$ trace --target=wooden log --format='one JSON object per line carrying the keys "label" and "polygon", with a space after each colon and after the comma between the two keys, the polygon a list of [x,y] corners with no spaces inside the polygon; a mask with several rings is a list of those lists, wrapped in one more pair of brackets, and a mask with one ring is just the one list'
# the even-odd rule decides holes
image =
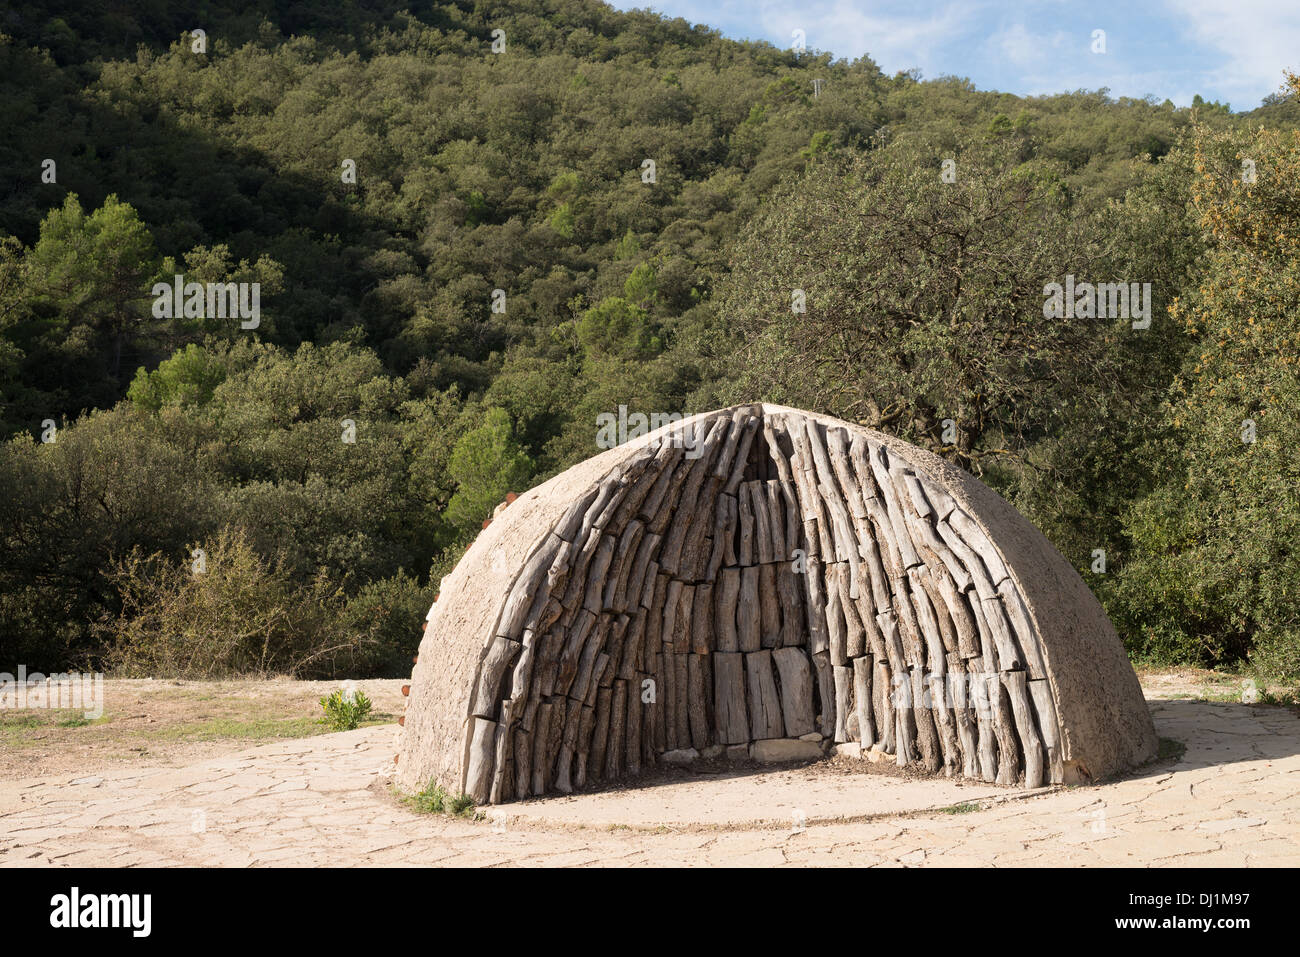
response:
{"label": "wooden log", "polygon": [[[896,537],[883,500],[878,498],[866,499],[865,504],[873,534],[872,538],[877,544],[885,578],[889,581],[895,581],[905,574],[906,567],[896,542]],[[890,593],[887,586],[884,594]]]}
{"label": "wooden log", "polygon": [[813,702],[813,687],[811,665],[803,649],[795,647],[783,647],[771,652],[780,680],[780,695],[783,724],[788,737],[798,737],[816,730]]}
{"label": "wooden log", "polygon": [[571,543],[576,541],[581,542],[585,537],[579,538],[579,531],[582,525],[584,517],[595,500],[600,490],[599,484],[593,484],[585,493],[573,501],[558,521],[553,532],[562,540]]}
{"label": "wooden log", "polygon": [[892,582],[893,607],[896,614],[905,655],[909,668],[923,668],[925,660],[924,642],[911,598],[908,580],[905,576],[900,579]]}
{"label": "wooden log", "polygon": [[[916,567],[909,572],[914,594],[919,587],[928,599],[931,610],[937,624],[940,638],[945,654],[956,651],[958,647],[956,630],[949,614],[948,608],[928,564]],[[925,554],[932,559],[932,554],[925,550]]]}
{"label": "wooden log", "polygon": [[612,780],[621,776],[624,770],[625,739],[627,715],[627,682],[617,679],[613,685],[613,692],[611,702],[609,728],[605,757],[604,773],[606,780]]}
{"label": "wooden log", "polygon": [[774,560],[779,562],[788,561],[790,557],[786,541],[786,523],[783,492],[779,480],[769,480],[765,483],[766,503],[766,512],[769,522],[769,535]]}
{"label": "wooden log", "polygon": [[516,727],[513,736],[513,743],[514,759],[513,766],[515,783],[514,794],[521,799],[527,797],[532,791],[532,770],[531,761],[533,749],[532,738],[529,732],[521,727]]}
{"label": "wooden log", "polygon": [[895,749],[896,724],[891,691],[891,672],[889,664],[885,660],[877,658],[875,664],[876,671],[873,686],[873,702],[880,750],[886,753],[894,753]]}
{"label": "wooden log", "polygon": [[679,735],[680,726],[677,715],[678,701],[676,656],[671,650],[671,646],[666,644],[663,656],[663,671],[662,700],[666,750],[678,750],[688,745]]}
{"label": "wooden log", "polygon": [[792,425],[790,433],[796,451],[792,466],[792,473],[797,490],[801,521],[804,527],[808,553],[829,559],[834,556],[834,543],[829,531],[829,519],[818,486],[817,475],[805,428],[801,425]]}
{"label": "wooden log", "polygon": [[870,748],[876,743],[873,699],[872,694],[872,677],[874,669],[874,660],[869,654],[853,659],[852,667],[853,675],[853,698],[854,708],[857,716],[858,740],[864,750]]}
{"label": "wooden log", "polygon": [[715,462],[712,474],[715,479],[726,483],[730,478],[740,445],[752,416],[752,408],[737,408],[732,414],[727,428],[723,434],[723,440]]}
{"label": "wooden log", "polygon": [[976,591],[981,600],[995,597],[997,593],[987,570],[979,557],[948,524],[946,520],[936,523],[936,530],[951,555],[957,560],[955,565],[949,565],[949,570],[956,581],[960,581],[963,576],[971,581],[970,587]]}
{"label": "wooden log", "polygon": [[603,593],[605,581],[618,544],[613,535],[604,535],[587,570],[587,582],[583,607],[596,614],[603,610]]}
{"label": "wooden log", "polygon": [[847,644],[847,629],[841,599],[842,590],[839,582],[845,568],[842,563],[829,563],[825,566],[826,584],[826,595],[825,618],[829,642],[828,648],[832,665],[838,667],[846,665],[848,661]]}
{"label": "wooden log", "polygon": [[987,675],[978,661],[968,661],[967,666],[967,686],[977,724],[979,777],[983,781],[992,782],[996,780],[998,772],[997,746],[992,717],[992,705],[989,699]]}
{"label": "wooden log", "polygon": [[641,472],[629,486],[611,520],[611,526],[615,528],[625,528],[636,517],[647,498],[657,485],[664,472],[675,464],[677,457],[671,444],[660,441],[657,445],[645,447],[650,456]]}
{"label": "wooden log", "polygon": [[[609,615],[602,615],[595,628],[592,629],[583,649],[575,676],[569,687],[559,692],[581,702],[586,699],[593,679],[593,675],[597,660],[608,642],[612,648],[610,640],[613,627],[613,622]],[[607,660],[614,660],[618,652],[612,652],[606,655]]]}
{"label": "wooden log", "polygon": [[846,653],[849,659],[860,657],[866,650],[866,630],[859,614],[859,604],[851,594],[852,588],[851,563],[845,563],[836,581],[840,592],[840,603],[846,626]]}
{"label": "wooden log", "polygon": [[834,736],[836,717],[833,669],[828,650],[812,654],[814,671],[817,679],[818,696],[820,708],[818,715],[818,730],[826,739]]}
{"label": "wooden log", "polygon": [[665,699],[667,693],[666,686],[667,667],[664,662],[664,656],[658,653],[653,656],[652,669],[650,676],[652,683],[651,693],[652,701],[646,706],[650,709],[651,729],[651,738],[654,750],[658,752],[669,750],[667,743],[667,721]]}
{"label": "wooden log", "polygon": [[508,596],[500,614],[496,634],[516,641],[521,638],[527,618],[549,573],[552,563],[562,548],[567,552],[567,543],[554,534],[548,534],[530,555],[511,586]]}
{"label": "wooden log", "polygon": [[570,700],[566,704],[559,751],[556,764],[554,788],[562,793],[572,793],[573,789],[572,773],[575,754],[577,749],[583,706],[581,701]]}
{"label": "wooden log", "polygon": [[991,582],[995,587],[1008,577],[1008,572],[999,552],[982,528],[965,512],[959,508],[953,510],[946,520],[948,524],[968,547],[978,555],[987,571]]}
{"label": "wooden log", "polygon": [[781,707],[773,672],[772,651],[762,650],[745,654],[751,737],[756,740],[784,737],[784,726],[781,713]]}
{"label": "wooden log", "polygon": [[917,568],[909,570],[908,593],[915,613],[917,625],[924,643],[926,655],[925,666],[929,672],[942,675],[946,669],[946,650],[943,643],[937,617],[927,593],[915,576]]}
{"label": "wooden log", "polygon": [[834,739],[835,743],[844,743],[851,740],[848,729],[848,718],[853,713],[852,702],[854,672],[852,666],[835,666],[833,670],[834,690],[836,707],[835,712]]}
{"label": "wooden log", "polygon": [[731,464],[731,473],[724,488],[725,493],[734,494],[743,478],[748,461],[750,449],[761,422],[761,416],[751,416],[744,423],[737,446],[734,460]]}
{"label": "wooden log", "polygon": [[1017,784],[1019,765],[1018,742],[1015,734],[1014,721],[1007,693],[998,675],[994,673],[984,676],[987,689],[992,722],[998,745],[998,770],[996,781],[999,785],[1010,786]]}
{"label": "wooden log", "polygon": [[715,624],[714,593],[714,586],[711,581],[695,585],[692,609],[690,651],[696,654],[707,654],[712,652],[716,644],[714,629]]}
{"label": "wooden log", "polygon": [[688,654],[674,654],[672,658],[674,667],[674,689],[675,697],[673,714],[679,747],[685,748],[690,746],[689,707],[689,693]]}
{"label": "wooden log", "polygon": [[671,578],[667,583],[664,595],[662,619],[661,639],[665,649],[669,651],[675,650],[678,627],[677,620],[680,613],[682,591],[685,586],[683,582]]}
{"label": "wooden log", "polygon": [[535,796],[540,796],[546,792],[549,781],[549,766],[547,762],[547,751],[554,704],[549,700],[541,703],[536,717],[532,740],[533,752],[531,758],[532,779],[531,784],[531,793]]}
{"label": "wooden log", "polygon": [[952,712],[947,687],[946,673],[938,675],[931,673],[924,676],[931,708],[938,737],[945,775],[950,776],[960,773],[962,761],[961,745],[956,732],[956,721]]}
{"label": "wooden log", "polygon": [[685,655],[687,666],[689,731],[691,744],[697,751],[702,751],[711,744],[706,697],[706,677],[708,654],[692,654]]}
{"label": "wooden log", "polygon": [[904,486],[907,494],[903,499],[904,506],[910,504],[913,514],[922,519],[927,519],[934,513],[932,508],[918,478],[913,473],[904,473]]}
{"label": "wooden log", "polygon": [[945,520],[957,506],[955,501],[952,497],[942,486],[935,484],[923,476],[917,476],[918,482],[923,492],[933,509],[932,521],[938,521]]}
{"label": "wooden log", "polygon": [[860,433],[854,433],[851,438],[849,450],[849,460],[853,474],[863,505],[873,498],[879,501],[880,496],[869,461],[870,445],[865,436]]}
{"label": "wooden log", "polygon": [[685,454],[682,448],[669,444],[669,448],[665,455],[663,466],[653,486],[639,507],[638,516],[652,533],[662,536],[663,530],[671,516],[670,509],[664,507],[674,490],[680,486],[690,465],[685,459]]}
{"label": "wooden log", "polygon": [[521,643],[497,635],[491,642],[479,666],[471,713],[476,717],[494,719],[497,707],[505,692],[504,683],[508,669],[523,648]]}
{"label": "wooden log", "polygon": [[589,778],[599,780],[605,777],[604,770],[609,741],[613,702],[613,686],[598,688],[595,710],[595,725],[592,742],[587,759],[587,773]]}
{"label": "wooden log", "polygon": [[1034,711],[1026,685],[1027,679],[1024,670],[1002,673],[1001,681],[1009,697],[1014,723],[1023,757],[1024,775],[1024,786],[1028,788],[1041,787],[1044,781],[1043,747],[1036,725]]}
{"label": "wooden log", "polygon": [[982,671],[987,674],[995,674],[998,669],[998,656],[991,630],[984,616],[984,603],[979,599],[977,594],[972,593],[968,604],[976,623],[981,649],[980,663]]}
{"label": "wooden log", "polygon": [[667,577],[661,573],[657,562],[651,561],[646,569],[643,588],[641,592],[640,605],[647,610],[660,608],[660,604],[656,602],[656,598],[662,600],[662,594],[657,594],[656,590],[662,581],[666,583]]}
{"label": "wooden log", "polygon": [[774,648],[781,646],[782,622],[782,615],[777,584],[777,566],[773,564],[758,565],[758,592],[760,611],[760,640],[762,648]]}
{"label": "wooden log", "polygon": [[999,671],[1020,670],[1025,665],[1019,649],[1012,638],[1011,629],[1001,597],[981,601],[984,620],[988,628],[996,650]]}
{"label": "wooden log", "polygon": [[868,460],[885,506],[885,511],[894,535],[894,543],[898,549],[904,571],[921,563],[912,543],[906,526],[897,487],[901,482],[901,469],[884,445],[871,443]]}
{"label": "wooden log", "polygon": [[[526,714],[530,717],[529,705],[532,666],[535,655],[534,648],[540,646],[543,642],[535,641],[523,645],[518,659],[513,670],[510,685],[509,698],[515,723],[519,723]],[[514,790],[513,785],[510,790]]]}
{"label": "wooden log", "polygon": [[1033,709],[1047,754],[1049,779],[1053,783],[1063,783],[1063,760],[1061,750],[1060,733],[1056,712],[1049,681],[1045,679],[1027,681]]}
{"label": "wooden log", "polygon": [[499,804],[513,797],[512,750],[512,729],[511,702],[505,700],[501,705],[501,719],[497,724],[494,734],[494,755],[492,780],[490,789],[489,804]]}
{"label": "wooden log", "polygon": [[803,582],[805,589],[804,609],[805,608],[810,651],[814,654],[821,652],[828,652],[830,648],[830,635],[828,629],[826,611],[827,604],[826,591],[823,584],[821,562],[810,558],[804,562]]}
{"label": "wooden log", "polygon": [[684,585],[680,590],[680,601],[672,635],[673,651],[678,654],[686,654],[690,652],[692,643],[695,596],[696,586],[692,585]]}
{"label": "wooden log", "polygon": [[829,520],[835,560],[841,562],[848,561],[857,557],[859,549],[851,518],[837,489],[824,483],[818,486],[818,492],[824,503]]}
{"label": "wooden log", "polygon": [[740,486],[737,499],[739,512],[739,533],[737,551],[738,562],[742,566],[750,566],[756,563],[754,543],[755,522],[748,484]]}
{"label": "wooden log", "polygon": [[684,578],[693,581],[712,581],[713,575],[708,571],[713,547],[712,533],[713,527],[704,504],[716,502],[716,489],[711,485],[700,494],[700,502],[697,506],[700,512],[690,527],[682,553],[681,573]]}
{"label": "wooden log", "polygon": [[917,733],[917,744],[920,751],[920,762],[927,772],[933,773],[939,770],[943,763],[938,734],[936,729],[932,710],[928,704],[929,697],[924,681],[924,674],[921,668],[915,668],[910,671],[913,709]]}
{"label": "wooden log", "polygon": [[791,563],[787,561],[776,564],[776,591],[781,614],[781,627],[779,647],[792,647],[804,645],[806,638],[806,624],[802,593]]}
{"label": "wooden log", "polygon": [[595,727],[595,710],[594,706],[583,705],[580,709],[578,744],[573,781],[575,789],[581,789],[586,786],[587,779],[589,755]]}
{"label": "wooden log", "polygon": [[815,472],[819,483],[833,483],[834,479],[822,434],[822,426],[811,417],[803,416],[802,420],[811,460],[808,470]]}
{"label": "wooden log", "polygon": [[627,518],[637,510],[633,507],[625,507],[629,497],[639,493],[641,479],[656,465],[658,449],[652,446],[644,446],[634,451],[622,466],[617,467],[618,485],[596,516],[594,525],[615,536],[620,533]]}
{"label": "wooden log", "polygon": [[882,636],[882,643],[886,652],[885,657],[888,662],[893,673],[900,674],[904,672],[907,666],[906,657],[899,632],[897,621],[891,611],[881,615],[876,616],[877,627]]}
{"label": "wooden log", "polygon": [[756,480],[742,484],[741,500],[748,502],[753,524],[753,545],[755,562],[759,564],[769,564],[776,560],[771,533],[772,520],[768,510],[766,482]]}
{"label": "wooden log", "polygon": [[714,632],[716,643],[716,650],[720,652],[734,652],[739,650],[737,615],[737,607],[741,589],[741,570],[737,568],[725,568],[720,570],[717,586],[714,619]]}
{"label": "wooden log", "polygon": [[634,680],[623,682],[626,712],[625,725],[625,751],[623,765],[629,775],[637,775],[641,773],[643,705],[638,691],[639,683]]}
{"label": "wooden log", "polygon": [[826,441],[828,459],[851,515],[856,520],[865,520],[867,516],[861,490],[852,465],[848,434],[843,429],[827,428]]}
{"label": "wooden log", "polygon": [[714,672],[714,709],[718,743],[729,745],[745,744],[749,739],[749,722],[745,694],[745,680],[743,654],[719,651],[713,654]]}
{"label": "wooden log", "polygon": [[782,554],[783,559],[792,559],[791,550],[797,547],[802,522],[793,474],[789,459],[782,448],[781,438],[770,422],[764,419],[764,433],[772,460],[776,468],[781,496],[783,501],[785,549]]}
{"label": "wooden log", "polygon": [[916,726],[910,677],[910,673],[906,670],[892,672],[890,693],[895,719],[895,751],[896,765],[902,767],[917,760]]}
{"label": "wooden log", "polygon": [[692,524],[705,524],[708,518],[698,506],[702,485],[710,469],[710,455],[717,443],[719,430],[725,427],[726,420],[719,418],[709,422],[708,431],[704,438],[700,456],[691,463],[676,504],[670,530],[664,540],[659,557],[660,566],[675,576],[681,573],[684,547]]}
{"label": "wooden log", "polygon": [[932,578],[947,610],[949,619],[955,632],[958,653],[964,660],[979,657],[981,653],[976,622],[964,596],[957,589],[954,582],[944,569],[936,569],[931,566]]}
{"label": "wooden log", "polygon": [[864,566],[869,577],[872,600],[876,615],[892,610],[889,589],[877,542],[872,538],[861,541],[860,552]]}
{"label": "wooden log", "polygon": [[627,611],[629,606],[628,591],[645,528],[639,520],[633,519],[621,534],[605,587],[603,599],[603,609],[618,612]]}
{"label": "wooden log", "polygon": [[760,573],[756,566],[749,566],[741,569],[741,579],[739,599],[736,613],[738,646],[741,652],[756,652],[762,647],[761,636],[761,611],[758,591]]}
{"label": "wooden log", "polygon": [[720,505],[725,505],[727,511],[723,559],[723,564],[728,567],[739,565],[739,559],[737,546],[739,523],[739,505],[737,495],[720,495],[719,500]]}
{"label": "wooden log", "polygon": [[705,580],[716,581],[720,569],[724,564],[735,565],[734,552],[735,522],[736,499],[732,496],[718,495],[715,504],[711,552],[704,576]]}
{"label": "wooden log", "polygon": [[566,724],[570,702],[567,698],[557,696],[550,699],[553,708],[549,725],[546,749],[545,767],[547,768],[547,791],[555,789],[556,777]]}
{"label": "wooden log", "polygon": [[595,629],[599,620],[598,616],[584,609],[577,621],[574,628],[568,635],[558,660],[552,690],[561,694],[567,694],[579,670],[582,656],[587,644]]}
{"label": "wooden log", "polygon": [[879,616],[872,614],[873,608],[865,607],[861,601],[858,604],[859,617],[863,627],[866,639],[865,653],[869,653],[877,660],[888,660],[889,654],[879,622]]}
{"label": "wooden log", "polygon": [[1012,578],[1007,578],[999,585],[997,590],[1002,597],[1004,609],[1010,621],[1015,641],[1021,653],[1029,679],[1038,680],[1046,678],[1046,671],[1038,631],[1032,622],[1022,597]]}
{"label": "wooden log", "polygon": [[641,608],[631,619],[626,631],[626,639],[619,661],[613,663],[618,678],[631,681],[637,671],[641,670],[644,657],[644,638],[648,614]]}
{"label": "wooden log", "polygon": [[951,703],[962,756],[962,773],[966,778],[977,779],[981,776],[973,713],[968,692],[968,677],[965,670],[965,663],[959,652],[948,656],[947,690]]}

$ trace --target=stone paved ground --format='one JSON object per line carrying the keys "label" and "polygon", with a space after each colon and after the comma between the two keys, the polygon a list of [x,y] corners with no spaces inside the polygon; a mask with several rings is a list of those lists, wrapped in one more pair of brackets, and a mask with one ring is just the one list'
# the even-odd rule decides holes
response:
{"label": "stone paved ground", "polygon": [[[1286,708],[1181,700],[1151,700],[1159,735],[1186,744],[1185,754],[1115,783],[1054,791],[1026,797],[983,787],[955,790],[955,783],[902,781],[870,774],[804,774],[788,768],[738,776],[693,777],[678,784],[492,808],[492,819],[473,821],[417,814],[396,802],[387,789],[395,728],[388,726],[276,743],[178,768],[110,769],[93,775],[0,783],[0,866],[67,865],[674,865],[1024,865],[1085,866],[1174,864],[1221,866],[1300,864],[1300,716]],[[692,813],[716,804],[754,808],[747,824],[739,814]],[[785,818],[803,808],[807,827],[798,829]],[[874,792],[885,811],[872,814]]]}

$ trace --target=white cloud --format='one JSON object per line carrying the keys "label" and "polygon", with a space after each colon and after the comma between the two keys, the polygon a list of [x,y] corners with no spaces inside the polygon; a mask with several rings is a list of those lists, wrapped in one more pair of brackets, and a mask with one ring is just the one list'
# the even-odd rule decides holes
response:
{"label": "white cloud", "polygon": [[1272,91],[1281,86],[1283,69],[1300,69],[1300,5],[1294,0],[1165,0],[1176,25],[1181,25],[1188,36],[1203,45],[1216,49],[1222,57],[1219,67],[1202,71],[1206,87],[1219,91],[1219,96],[1232,102],[1235,110],[1255,107],[1261,89]]}

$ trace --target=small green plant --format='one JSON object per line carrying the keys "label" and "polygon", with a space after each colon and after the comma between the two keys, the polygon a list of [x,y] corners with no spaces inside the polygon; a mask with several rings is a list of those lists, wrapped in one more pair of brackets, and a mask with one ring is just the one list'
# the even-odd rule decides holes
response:
{"label": "small green plant", "polygon": [[410,796],[409,802],[415,810],[421,813],[441,814],[446,812],[447,806],[447,795],[446,790],[432,781],[429,786],[419,793]]}
{"label": "small green plant", "polygon": [[953,815],[960,814],[972,813],[980,809],[980,805],[976,802],[966,802],[939,809],[941,813]]}
{"label": "small green plant", "polygon": [[1284,689],[1276,693],[1267,689],[1260,692],[1258,703],[1263,704],[1293,707],[1300,706],[1300,689]]}
{"label": "small green plant", "polygon": [[440,785],[432,781],[423,791],[405,797],[404,801],[419,813],[436,814],[448,814],[452,816],[477,820],[482,816],[477,812],[473,799],[464,793],[453,797]]}
{"label": "small green plant", "polygon": [[361,691],[345,691],[341,689],[319,699],[325,713],[324,722],[334,731],[344,731],[356,729],[360,723],[371,711],[373,702]]}
{"label": "small green plant", "polygon": [[462,794],[448,801],[448,812],[457,817],[473,817],[475,809],[474,801],[468,795]]}

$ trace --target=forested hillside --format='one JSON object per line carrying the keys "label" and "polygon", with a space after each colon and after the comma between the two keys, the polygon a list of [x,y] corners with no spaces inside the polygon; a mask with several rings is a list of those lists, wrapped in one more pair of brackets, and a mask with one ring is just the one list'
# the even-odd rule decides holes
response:
{"label": "forested hillside", "polygon": [[[1276,674],[1300,673],[1300,563],[1296,557],[1297,156],[1295,85],[1251,113],[1111,98],[1097,90],[1031,99],[978,90],[962,79],[885,75],[873,64],[728,40],[703,27],[586,2],[107,4],[87,2],[11,5],[0,24],[0,90],[8,118],[0,147],[0,425],[9,439],[0,450],[0,667],[94,664],[143,673],[398,674],[407,664],[436,584],[499,501],[598,451],[596,417],[624,406],[644,412],[692,412],[747,399],[782,401],[860,421],[926,446],[984,478],[1033,519],[1089,579],[1136,656],[1209,663],[1242,662],[1254,647]],[[1044,318],[1043,287],[1070,275],[1152,285],[1149,329],[1116,320]],[[157,316],[153,285],[184,281],[260,283],[260,321]]]}

